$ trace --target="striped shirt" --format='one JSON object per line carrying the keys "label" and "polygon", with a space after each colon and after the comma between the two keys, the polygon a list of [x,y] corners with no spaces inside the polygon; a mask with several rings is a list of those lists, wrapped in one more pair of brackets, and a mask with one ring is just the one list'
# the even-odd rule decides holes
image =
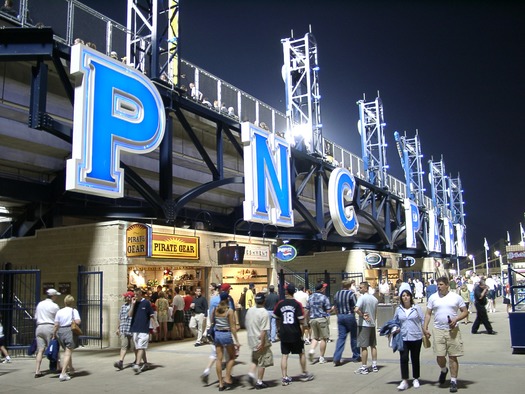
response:
{"label": "striped shirt", "polygon": [[351,290],[346,290],[344,289],[337,292],[334,297],[334,304],[337,308],[338,314],[347,314],[354,313],[354,308],[356,304],[356,300],[355,293]]}

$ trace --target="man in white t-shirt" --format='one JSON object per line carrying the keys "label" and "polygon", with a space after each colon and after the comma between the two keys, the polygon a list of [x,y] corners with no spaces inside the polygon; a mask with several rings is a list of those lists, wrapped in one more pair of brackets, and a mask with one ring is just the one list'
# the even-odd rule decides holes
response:
{"label": "man in white t-shirt", "polygon": [[[305,308],[308,302],[309,297],[308,293],[304,291],[304,286],[300,284],[297,288],[298,290],[294,293],[293,298],[297,301]],[[305,345],[309,345],[311,344],[309,323],[307,321],[307,323],[304,327],[304,343]]]}
{"label": "man in white t-shirt", "polygon": [[463,343],[457,322],[467,317],[468,312],[465,303],[459,294],[450,291],[449,286],[449,281],[447,277],[441,277],[437,280],[438,292],[429,297],[423,328],[423,333],[428,339],[432,336],[428,328],[432,314],[434,314],[433,341],[433,347],[437,362],[441,369],[439,377],[439,384],[444,385],[448,371],[446,360],[447,354],[449,359],[450,372],[451,376],[450,387],[450,392],[457,392],[457,377],[459,366],[458,357],[463,355]]}
{"label": "man in white t-shirt", "polygon": [[46,291],[47,297],[37,305],[34,318],[36,321],[36,331],[35,335],[37,340],[37,347],[36,364],[35,379],[43,376],[41,369],[40,370],[44,352],[53,337],[53,333],[55,316],[60,308],[56,303],[57,297],[61,295],[61,293],[54,289],[49,289]]}

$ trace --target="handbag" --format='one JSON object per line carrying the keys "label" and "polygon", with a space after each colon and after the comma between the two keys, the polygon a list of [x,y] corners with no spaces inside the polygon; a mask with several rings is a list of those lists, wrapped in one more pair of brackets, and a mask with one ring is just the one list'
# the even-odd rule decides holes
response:
{"label": "handbag", "polygon": [[430,348],[431,344],[430,340],[427,336],[423,334],[423,338],[422,339],[424,348]]}
{"label": "handbag", "polygon": [[71,329],[73,335],[79,336],[83,334],[78,324],[77,325],[74,319],[74,310],[72,310],[72,314]]}

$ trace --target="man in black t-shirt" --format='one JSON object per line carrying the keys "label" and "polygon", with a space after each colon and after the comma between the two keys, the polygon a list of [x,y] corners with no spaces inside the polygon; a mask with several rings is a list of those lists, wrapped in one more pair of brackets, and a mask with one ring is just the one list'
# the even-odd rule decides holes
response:
{"label": "man in black t-shirt", "polygon": [[286,288],[285,299],[280,301],[275,307],[273,315],[278,321],[279,333],[282,357],[281,359],[282,385],[287,387],[293,380],[287,375],[287,368],[288,356],[290,353],[295,354],[299,354],[300,365],[302,370],[300,380],[305,382],[313,379],[313,374],[309,373],[306,368],[306,360],[304,348],[303,334],[304,324],[304,311],[302,305],[292,297],[296,290],[294,285],[290,283]]}
{"label": "man in black t-shirt", "polygon": [[495,335],[496,333],[493,329],[488,317],[486,308],[487,302],[487,294],[489,290],[488,286],[486,284],[484,279],[481,279],[478,285],[474,289],[474,294],[476,313],[476,318],[474,322],[471,330],[472,334],[477,334],[480,326],[482,324],[484,325],[489,335]]}

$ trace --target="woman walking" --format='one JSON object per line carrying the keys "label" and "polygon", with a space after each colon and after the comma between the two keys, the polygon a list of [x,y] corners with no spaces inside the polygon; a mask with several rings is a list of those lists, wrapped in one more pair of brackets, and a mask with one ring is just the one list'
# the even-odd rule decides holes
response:
{"label": "woman walking", "polygon": [[400,363],[402,380],[397,389],[401,391],[408,389],[409,368],[408,364],[410,356],[412,367],[413,380],[412,384],[414,388],[419,388],[420,384],[419,380],[420,374],[420,353],[422,342],[422,325],[424,321],[424,316],[420,307],[414,303],[414,299],[412,293],[407,290],[403,290],[400,297],[400,303],[393,317],[398,319],[400,323],[400,333],[397,335],[402,335],[403,343],[403,349],[400,353]]}
{"label": "woman walking", "polygon": [[[213,313],[211,323],[215,325],[214,330],[215,335],[214,342],[216,349],[217,357],[216,366],[216,370],[219,381],[219,391],[230,390],[232,387],[232,378],[231,373],[235,362],[236,354],[240,346],[237,335],[235,319],[233,310],[229,308],[229,303],[228,299],[229,295],[226,291],[220,294],[220,303]],[[226,374],[224,379],[222,375],[222,362],[225,349],[228,354],[228,360],[226,364]]]}
{"label": "woman walking", "polygon": [[467,311],[467,316],[464,322],[462,323],[466,324],[470,323],[469,318],[470,308],[469,310],[470,298],[470,292],[468,288],[466,283],[463,283],[460,289],[460,295],[463,299],[466,305]]}
{"label": "woman walking", "polygon": [[73,308],[74,304],[74,297],[70,295],[67,295],[64,300],[65,307],[58,311],[55,316],[55,322],[53,334],[53,338],[57,338],[62,348],[65,350],[62,362],[62,371],[59,377],[59,381],[67,381],[71,379],[70,374],[74,372],[72,361],[72,353],[74,348],[76,348],[76,342],[71,329],[71,325],[73,321],[78,325],[81,323],[81,319],[77,310]]}
{"label": "woman walking", "polygon": [[162,291],[158,292],[158,297],[155,303],[157,311],[157,319],[159,324],[158,339],[160,341],[166,341],[168,333],[168,319],[169,303],[166,298],[166,294]]}

